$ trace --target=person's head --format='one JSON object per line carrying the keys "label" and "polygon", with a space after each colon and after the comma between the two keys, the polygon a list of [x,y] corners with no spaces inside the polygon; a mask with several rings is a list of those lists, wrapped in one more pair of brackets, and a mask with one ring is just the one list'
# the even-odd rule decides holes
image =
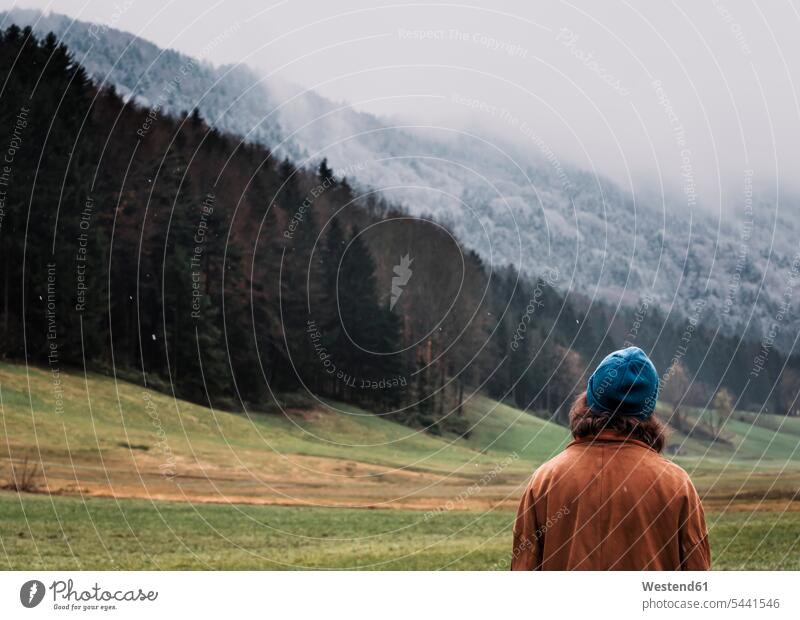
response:
{"label": "person's head", "polygon": [[610,354],[603,360],[589,379],[586,392],[577,398],[570,411],[570,425],[573,436],[577,438],[595,435],[603,430],[613,430],[628,437],[642,441],[660,452],[664,449],[666,438],[666,428],[657,418],[654,413],[659,391],[659,382],[656,369],[645,353],[637,347],[629,347]]}
{"label": "person's head", "polygon": [[660,453],[666,447],[667,433],[667,428],[658,418],[656,414],[652,414],[645,421],[631,416],[615,415],[595,412],[588,405],[586,393],[582,393],[575,400],[570,410],[569,417],[571,434],[576,439],[585,437],[594,436],[604,430],[612,430],[628,438],[641,441]]}

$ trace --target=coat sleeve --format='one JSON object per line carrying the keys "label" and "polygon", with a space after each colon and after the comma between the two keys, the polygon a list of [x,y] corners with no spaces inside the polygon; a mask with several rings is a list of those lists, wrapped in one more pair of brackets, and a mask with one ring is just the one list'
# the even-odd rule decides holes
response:
{"label": "coat sleeve", "polygon": [[511,566],[511,570],[541,570],[542,556],[539,531],[534,507],[535,501],[532,484],[529,484],[524,493],[519,506],[513,530],[513,544]]}
{"label": "coat sleeve", "polygon": [[682,516],[679,536],[681,559],[681,570],[687,571],[710,570],[711,564],[711,555],[703,507],[697,491],[691,482],[687,480],[687,495],[686,508]]}

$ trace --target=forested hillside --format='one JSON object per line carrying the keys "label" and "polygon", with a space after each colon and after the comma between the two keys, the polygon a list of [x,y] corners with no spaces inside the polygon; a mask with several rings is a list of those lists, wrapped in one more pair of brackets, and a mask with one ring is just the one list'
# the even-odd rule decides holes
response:
{"label": "forested hillside", "polygon": [[[332,169],[349,177],[353,187],[378,189],[384,198],[416,215],[433,214],[437,221],[447,223],[461,242],[496,268],[508,263],[534,276],[556,267],[562,276],[556,285],[561,291],[575,290],[633,310],[644,301],[692,318],[697,302],[704,302],[706,324],[734,337],[746,328],[748,339],[768,339],[771,346],[789,352],[800,325],[800,314],[781,312],[783,293],[798,277],[797,237],[800,233],[793,211],[800,202],[796,196],[775,194],[770,182],[748,171],[716,201],[710,196],[699,196],[695,208],[689,208],[685,195],[631,190],[559,159],[558,145],[543,142],[533,121],[526,124],[522,144],[505,141],[487,131],[466,132],[371,115],[286,82],[278,75],[262,76],[241,64],[216,67],[204,61],[221,43],[240,34],[234,25],[219,32],[203,46],[199,59],[157,46],[130,33],[52,13],[18,9],[0,14],[0,24],[32,25],[39,37],[52,30],[70,47],[96,82],[115,86],[124,99],[174,114],[197,107],[206,121],[218,130],[243,136],[305,166],[326,157]],[[468,109],[482,102],[454,93],[445,94],[454,105]],[[476,110],[475,126],[485,125],[487,113]]]}
{"label": "forested hillside", "polygon": [[514,268],[491,268],[438,220],[412,216],[369,191],[357,192],[346,178],[337,177],[325,161],[307,169],[255,143],[210,127],[196,109],[171,117],[158,106],[146,107],[120,97],[111,86],[99,87],[54,35],[39,41],[30,30],[11,26],[0,36],[0,147],[5,161],[0,182],[1,289],[0,356],[50,368],[58,404],[60,370],[73,366],[110,372],[193,401],[233,409],[269,406],[275,393],[303,391],[361,405],[403,423],[435,432],[468,432],[461,404],[472,391],[484,391],[501,400],[563,416],[564,405],[582,386],[586,369],[612,348],[630,342],[651,351],[666,380],[677,374],[686,381],[671,386],[673,400],[705,406],[723,384],[740,397],[737,408],[763,404],[780,413],[793,412],[798,383],[797,361],[768,350],[756,376],[750,376],[763,345],[707,329],[702,304],[691,319],[665,318],[654,302],[627,310],[595,302],[578,293],[563,294],[558,285],[567,275],[541,265],[539,280],[527,280]]}

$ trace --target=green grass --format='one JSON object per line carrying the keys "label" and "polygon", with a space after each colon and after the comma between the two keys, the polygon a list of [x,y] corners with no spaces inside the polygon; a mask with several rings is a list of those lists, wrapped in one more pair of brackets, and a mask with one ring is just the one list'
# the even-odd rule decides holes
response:
{"label": "green grass", "polygon": [[[16,570],[95,569],[260,569],[345,568],[406,570],[463,569],[507,569],[513,511],[453,512],[431,515],[419,511],[334,509],[209,505],[134,500],[82,499],[0,493],[0,565]],[[736,512],[708,515],[714,569],[800,569],[800,513]]]}
{"label": "green grass", "polygon": [[[157,443],[156,428],[146,406],[146,397],[154,404],[158,422],[168,437],[172,451],[182,454],[198,453],[210,458],[230,459],[231,449],[346,459],[397,467],[447,472],[472,462],[490,468],[500,455],[517,450],[521,459],[539,463],[553,454],[566,442],[568,434],[565,428],[478,396],[466,405],[467,414],[475,424],[471,438],[435,437],[349,405],[338,403],[319,403],[314,415],[251,412],[247,414],[216,411],[102,375],[89,374],[87,381],[79,372],[62,372],[65,395],[63,415],[56,415],[50,374],[44,369],[0,363],[0,388],[2,403],[0,432],[17,444],[35,446],[46,455],[64,456],[86,450],[89,455],[123,451],[121,444],[152,446]],[[486,455],[487,448],[497,455]]]}
{"label": "green grass", "polygon": [[[688,462],[693,458],[708,458],[719,461],[733,461],[753,466],[764,465],[773,467],[787,465],[796,468],[800,465],[800,419],[768,414],[757,414],[736,411],[725,424],[720,434],[725,441],[710,443],[687,438],[676,432],[670,441],[674,444],[682,444],[681,455]],[[709,419],[707,413],[697,409],[684,409],[683,413],[692,422],[700,418],[708,423]],[[667,414],[668,405],[663,405],[662,415]]]}
{"label": "green grass", "polygon": [[[98,374],[61,373],[65,392],[63,416],[56,416],[49,371],[0,362],[0,392],[2,403],[0,432],[19,445],[35,446],[45,455],[97,456],[126,450],[120,444],[151,446],[158,442],[153,421],[147,412],[145,395],[154,403],[159,420],[174,452],[230,460],[231,450],[345,459],[388,466],[447,473],[468,463],[489,469],[501,456],[516,454],[520,469],[537,465],[560,451],[569,439],[567,430],[556,424],[478,395],[470,399],[463,410],[472,430],[468,439],[430,436],[353,406],[336,403],[320,403],[312,416],[257,412],[231,413],[175,400],[167,395]],[[780,468],[787,464],[800,467],[800,419],[737,412],[724,428],[732,444],[710,444],[674,433],[671,444],[683,444],[678,461],[690,468],[709,460],[711,470],[726,464]],[[695,409],[684,411],[690,419],[700,415]],[[669,408],[661,406],[662,415]]]}
{"label": "green grass", "polygon": [[515,454],[521,459],[540,464],[556,455],[569,442],[570,437],[566,428],[490,399],[478,396],[469,401],[464,413],[473,428],[467,444],[483,452],[494,452],[506,454]]}
{"label": "green grass", "polygon": [[714,569],[727,570],[800,570],[800,512],[734,511],[723,513],[711,513],[707,515],[712,553],[712,565]]}
{"label": "green grass", "polygon": [[0,563],[11,569],[258,569],[339,568],[392,569],[486,568],[503,559],[509,544],[509,534],[513,513],[506,511],[483,514],[456,512],[434,515],[420,511],[333,509],[243,506],[160,502],[153,504],[139,500],[82,499],[69,497],[50,497],[0,493]]}
{"label": "green grass", "polygon": [[[56,414],[51,377],[48,370],[1,363],[0,372],[0,484],[9,478],[9,456],[17,462],[27,456],[46,464],[46,487],[56,495],[0,493],[0,565],[24,569],[224,568],[235,569],[289,568],[464,569],[506,568],[513,509],[520,488],[535,467],[561,450],[570,439],[567,430],[546,420],[478,395],[467,402],[463,412],[471,428],[468,438],[430,436],[352,406],[328,402],[304,411],[235,413],[211,410],[99,374],[63,373],[64,413]],[[731,444],[688,439],[676,460],[687,469],[706,501],[716,568],[800,569],[800,512],[791,497],[800,489],[800,420],[737,412],[724,429]],[[157,469],[159,436],[146,402],[154,403],[157,420],[182,471],[177,484],[165,480]],[[342,504],[395,507],[376,510],[322,507]],[[285,498],[314,505],[310,507],[254,505],[262,503],[298,503]],[[457,511],[425,512],[454,500]],[[470,485],[478,490],[465,503],[456,500]],[[188,500],[184,503],[146,500],[149,496]],[[88,498],[89,494],[141,499]],[[486,478],[502,462],[502,471]]]}

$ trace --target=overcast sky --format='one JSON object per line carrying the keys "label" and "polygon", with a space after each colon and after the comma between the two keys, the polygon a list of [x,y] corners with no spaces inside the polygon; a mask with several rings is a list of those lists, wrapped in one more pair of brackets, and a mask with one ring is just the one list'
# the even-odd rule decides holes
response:
{"label": "overcast sky", "polygon": [[[0,0],[0,7],[40,8],[125,29],[161,45],[219,63],[243,62],[262,73],[271,73],[370,111],[451,126],[491,129],[537,150],[546,144],[567,161],[603,172],[626,184],[629,174],[657,181],[660,174],[671,187],[693,187],[699,202],[714,207],[720,201],[719,180],[735,196],[745,185],[746,170],[754,169],[753,186],[763,196],[774,194],[777,180],[782,188],[800,189],[796,152],[800,141],[800,35],[800,9],[787,2],[718,1],[672,2],[546,2],[485,0],[424,6],[398,0],[373,0],[369,2],[305,0],[201,2],[197,0],[58,0],[26,0],[16,3]],[[210,47],[209,41],[232,25],[237,33]]]}

